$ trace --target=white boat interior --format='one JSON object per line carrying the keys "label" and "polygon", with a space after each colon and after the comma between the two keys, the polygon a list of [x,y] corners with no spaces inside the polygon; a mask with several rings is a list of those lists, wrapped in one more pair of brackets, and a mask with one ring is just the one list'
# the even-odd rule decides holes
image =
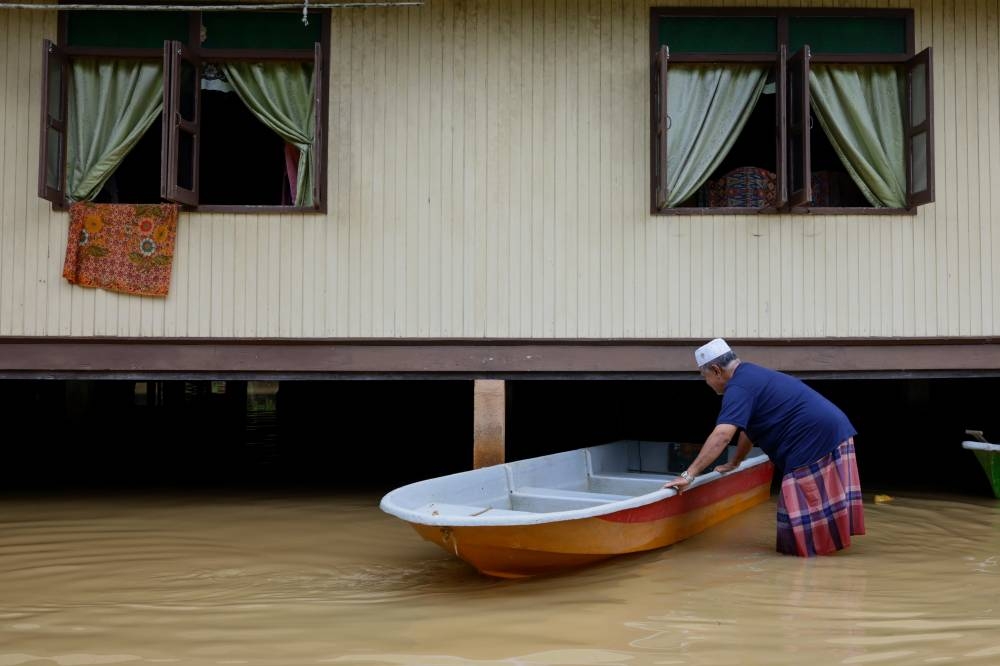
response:
{"label": "white boat interior", "polygon": [[[532,524],[594,516],[643,505],[676,494],[675,490],[662,488],[663,484],[680,473],[697,452],[696,447],[688,458],[682,455],[684,446],[673,442],[623,440],[607,444],[508,463],[421,481],[392,491],[382,499],[381,509],[410,522],[432,525],[505,525]],[[763,463],[768,457],[755,448],[739,468],[743,469]],[[716,471],[698,476],[693,486],[712,482],[721,477]],[[735,447],[730,447],[714,464],[725,462]]]}

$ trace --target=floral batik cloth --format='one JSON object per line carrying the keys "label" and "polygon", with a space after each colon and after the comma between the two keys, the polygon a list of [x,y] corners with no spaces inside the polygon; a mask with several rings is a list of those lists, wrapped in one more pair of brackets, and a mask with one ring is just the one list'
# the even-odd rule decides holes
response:
{"label": "floral batik cloth", "polygon": [[152,296],[166,296],[168,292],[175,245],[179,206],[175,204],[98,204],[83,202],[70,205],[70,226],[63,275],[70,283],[130,294]]}

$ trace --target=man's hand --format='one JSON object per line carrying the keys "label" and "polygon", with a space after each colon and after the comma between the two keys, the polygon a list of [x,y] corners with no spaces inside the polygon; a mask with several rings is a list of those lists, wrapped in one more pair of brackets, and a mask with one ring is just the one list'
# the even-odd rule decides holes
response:
{"label": "man's hand", "polygon": [[732,471],[739,467],[742,461],[748,454],[751,450],[753,445],[751,441],[744,431],[740,431],[735,454],[728,462],[719,465],[715,467],[715,471],[724,474]]}
{"label": "man's hand", "polygon": [[683,491],[690,483],[689,479],[679,476],[664,484],[663,488],[668,489],[672,488],[679,493]]}

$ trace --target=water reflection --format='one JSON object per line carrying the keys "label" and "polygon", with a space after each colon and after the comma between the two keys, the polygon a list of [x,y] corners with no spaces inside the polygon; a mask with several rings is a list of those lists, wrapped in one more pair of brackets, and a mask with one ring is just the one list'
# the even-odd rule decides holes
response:
{"label": "water reflection", "polygon": [[869,533],[843,554],[810,561],[773,554],[773,501],[686,542],[664,550],[620,558],[568,574],[518,581],[487,579],[377,509],[378,494],[343,497],[225,497],[7,498],[0,501],[0,666],[40,663],[73,665],[135,663],[296,665],[301,664],[744,664],[995,663],[1000,652],[1000,504],[989,498],[897,496],[891,504],[868,504]]}

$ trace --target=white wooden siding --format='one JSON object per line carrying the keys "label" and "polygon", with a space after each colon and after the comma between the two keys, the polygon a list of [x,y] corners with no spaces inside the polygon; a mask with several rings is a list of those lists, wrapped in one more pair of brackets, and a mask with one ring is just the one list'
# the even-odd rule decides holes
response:
{"label": "white wooden siding", "polygon": [[[164,299],[131,297],[71,286],[61,277],[68,217],[36,197],[42,38],[55,38],[56,20],[52,12],[0,10],[0,335],[231,337],[508,337],[540,338],[956,336],[1000,335],[1000,273],[992,267],[1000,252],[1000,8],[997,0],[857,3],[873,7],[914,7],[917,49],[934,46],[937,201],[914,216],[758,216],[656,217],[649,215],[648,3],[629,0],[429,0],[425,7],[333,12],[327,215],[182,214],[170,295]],[[703,1],[699,5],[747,5]]]}

